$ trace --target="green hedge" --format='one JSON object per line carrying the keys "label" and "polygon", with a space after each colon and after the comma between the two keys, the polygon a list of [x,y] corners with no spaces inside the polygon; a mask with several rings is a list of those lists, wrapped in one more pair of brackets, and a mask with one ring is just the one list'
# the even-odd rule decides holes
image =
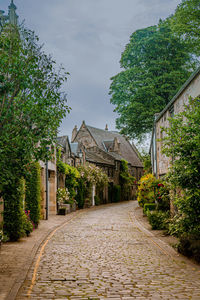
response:
{"label": "green hedge", "polygon": [[147,215],[150,225],[151,225],[153,230],[167,230],[168,228],[168,222],[167,222],[170,216],[168,212],[156,211],[147,211]]}
{"label": "green hedge", "polygon": [[156,204],[154,203],[145,203],[143,209],[143,214],[144,212],[145,216],[148,211],[152,211],[156,209]]}
{"label": "green hedge", "polygon": [[34,224],[35,228],[36,227],[38,226],[41,214],[41,183],[40,170],[40,166],[38,162],[34,162],[30,164],[28,173],[26,176],[26,190],[25,203],[25,207],[27,211],[30,211],[30,219]]}
{"label": "green hedge", "polygon": [[4,214],[3,212],[4,217],[3,230],[5,235],[7,235],[11,241],[15,241],[17,240],[24,235],[25,235],[24,224],[24,217],[23,204],[25,192],[25,186],[24,179],[22,179],[16,178],[16,179],[12,181],[9,185],[4,187],[3,195],[4,203]]}

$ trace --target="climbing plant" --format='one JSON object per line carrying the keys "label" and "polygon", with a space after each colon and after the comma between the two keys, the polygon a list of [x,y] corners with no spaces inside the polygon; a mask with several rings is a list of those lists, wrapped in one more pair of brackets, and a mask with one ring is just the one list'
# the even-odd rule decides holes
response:
{"label": "climbing plant", "polygon": [[34,224],[35,227],[38,227],[39,222],[41,214],[41,187],[40,170],[40,166],[38,162],[33,162],[27,165],[27,173],[25,178],[26,182],[25,203],[25,205],[26,211],[30,211],[30,219]]}

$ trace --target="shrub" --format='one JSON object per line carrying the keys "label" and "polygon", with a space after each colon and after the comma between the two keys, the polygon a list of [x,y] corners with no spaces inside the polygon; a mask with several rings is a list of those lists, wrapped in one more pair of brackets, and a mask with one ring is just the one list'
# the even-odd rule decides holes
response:
{"label": "shrub", "polygon": [[131,188],[136,180],[137,179],[130,175],[128,167],[128,163],[127,161],[122,159],[121,161],[120,168],[119,180],[121,188],[121,200],[129,200],[130,198],[131,192]]}
{"label": "shrub", "polygon": [[174,159],[168,174],[168,180],[171,185],[171,189],[176,191],[177,196],[174,203],[176,207],[177,215],[174,219],[170,229],[174,233],[180,237],[187,235],[188,236],[195,236],[199,237],[200,227],[200,163],[200,132],[199,128],[200,112],[200,97],[193,99],[190,96],[188,103],[184,107],[184,111],[169,119],[170,127],[163,129],[165,133],[163,140],[163,152],[166,156],[175,158]]}
{"label": "shrub", "polygon": [[41,183],[40,170],[40,166],[38,162],[32,162],[28,167],[28,171],[25,178],[26,182],[25,203],[25,207],[27,211],[30,211],[30,219],[34,224],[35,227],[38,227],[39,222],[41,214]]}
{"label": "shrub", "polygon": [[24,227],[24,218],[25,214],[23,210],[23,204],[25,192],[25,184],[24,179],[22,179],[16,178],[16,179],[12,181],[9,185],[4,187],[3,195],[4,203],[4,214],[3,212],[4,217],[3,230],[4,234],[8,236],[8,237],[11,241],[15,241],[17,240],[25,234]]}
{"label": "shrub", "polygon": [[74,200],[74,199],[76,195],[76,189],[78,185],[78,179],[80,178],[80,174],[78,170],[74,167],[70,166],[66,164],[66,168],[65,173],[66,176],[65,181],[65,185],[68,190],[70,198],[70,200]]}
{"label": "shrub", "polygon": [[98,195],[95,195],[94,197],[95,201],[95,205],[98,206],[100,205],[100,199]]}
{"label": "shrub", "polygon": [[145,203],[155,203],[155,198],[153,184],[155,184],[156,178],[151,174],[147,174],[143,176],[142,176],[139,182],[137,196],[137,198],[139,205],[143,207]]}
{"label": "shrub", "polygon": [[86,186],[84,181],[81,177],[78,182],[77,191],[76,199],[78,206],[78,208],[82,209],[84,206],[86,195]]}
{"label": "shrub", "polygon": [[168,211],[170,210],[170,205],[169,188],[167,184],[167,183],[160,179],[156,179],[152,174],[147,174],[140,178],[138,189],[137,198],[139,205],[143,207],[145,203],[156,203],[156,208],[157,210]]}
{"label": "shrub", "polygon": [[155,229],[162,230],[167,230],[168,228],[168,224],[169,214],[168,212],[156,211],[152,211],[154,212],[147,211],[147,215],[149,222],[152,227],[153,230],[157,230]]}
{"label": "shrub", "polygon": [[66,203],[68,203],[69,199],[69,193],[67,188],[58,188],[57,191],[57,195],[56,193],[57,199],[57,203],[60,205]]}
{"label": "shrub", "polygon": [[114,203],[120,202],[121,198],[121,186],[119,185],[114,185],[113,188],[113,202],[116,202]]}
{"label": "shrub", "polygon": [[178,252],[188,257],[193,257],[199,264],[200,262],[200,239],[193,236],[188,236],[184,234],[180,239],[178,245],[177,250],[178,248]]}
{"label": "shrub", "polygon": [[25,211],[25,214],[23,214],[23,225],[24,231],[26,235],[27,236],[31,235],[30,234],[33,230],[34,226],[30,219],[30,211]]}
{"label": "shrub", "polygon": [[148,211],[152,211],[156,209],[156,204],[154,203],[145,203],[144,205],[143,212],[145,215]]}

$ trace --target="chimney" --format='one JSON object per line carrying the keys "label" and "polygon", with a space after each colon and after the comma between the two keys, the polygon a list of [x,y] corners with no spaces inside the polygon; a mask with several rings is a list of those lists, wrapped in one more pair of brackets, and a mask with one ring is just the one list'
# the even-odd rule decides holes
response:
{"label": "chimney", "polygon": [[117,137],[115,137],[114,140],[113,148],[113,152],[115,152],[119,154],[120,154],[120,143]]}
{"label": "chimney", "polygon": [[108,124],[106,124],[105,129],[107,132],[108,130]]}
{"label": "chimney", "polygon": [[75,125],[74,130],[73,128],[72,135],[71,142],[74,142],[74,140],[77,134],[78,130],[77,129],[77,125]]}

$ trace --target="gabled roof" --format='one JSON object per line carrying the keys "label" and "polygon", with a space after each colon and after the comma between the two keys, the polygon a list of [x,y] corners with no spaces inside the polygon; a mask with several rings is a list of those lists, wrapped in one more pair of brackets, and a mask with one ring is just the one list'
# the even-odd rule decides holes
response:
{"label": "gabled roof", "polygon": [[68,136],[60,136],[62,137],[57,137],[57,144],[61,145],[66,151],[66,143],[68,143],[70,149],[70,145],[69,138]]}
{"label": "gabled roof", "polygon": [[119,160],[124,159],[133,166],[139,167],[143,167],[136,150],[135,146],[133,147],[128,140],[128,139],[117,132],[116,131],[112,131],[104,130],[87,125],[86,126],[86,127],[96,142],[99,148],[105,151],[105,147],[107,148],[105,144],[105,141],[111,145],[110,142],[117,138],[120,144],[120,154],[119,154],[115,152],[109,152],[110,155]]}

